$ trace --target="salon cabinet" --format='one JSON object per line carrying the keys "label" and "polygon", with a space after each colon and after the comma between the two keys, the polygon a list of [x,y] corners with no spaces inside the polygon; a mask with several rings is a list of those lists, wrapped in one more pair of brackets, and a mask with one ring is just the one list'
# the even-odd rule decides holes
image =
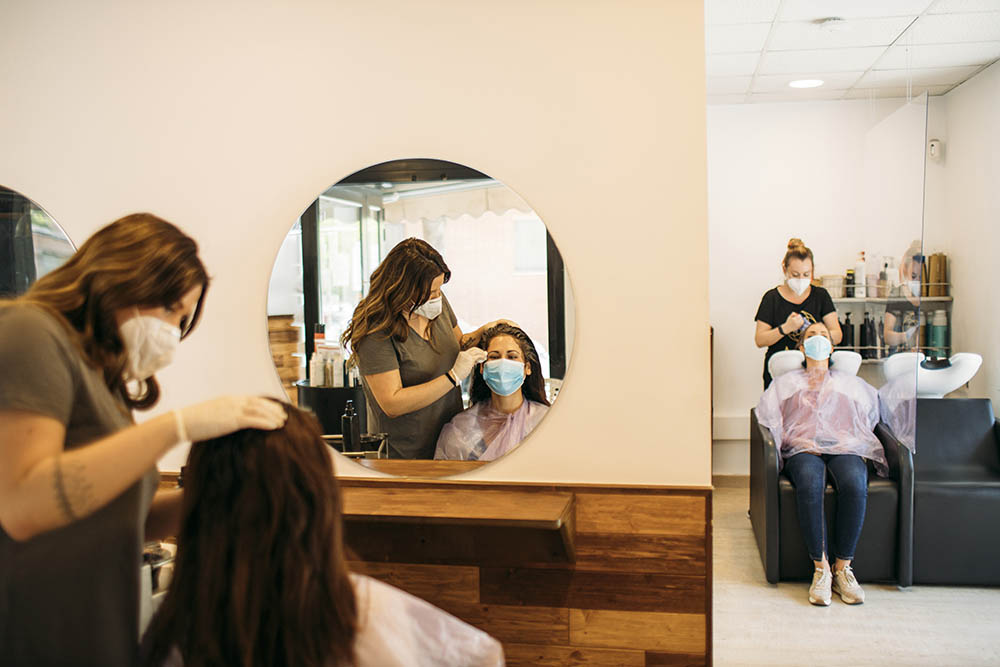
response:
{"label": "salon cabinet", "polygon": [[344,413],[347,400],[352,400],[360,420],[360,430],[362,434],[367,433],[367,412],[365,395],[361,386],[351,387],[312,387],[305,381],[295,382],[299,407],[313,412],[320,422],[324,434],[341,434],[341,418]]}
{"label": "salon cabinet", "polygon": [[415,594],[495,636],[503,643],[508,665],[612,664],[617,665],[711,665],[711,494],[708,488],[686,488],[490,482],[388,478],[341,478],[345,511],[345,543],[356,556],[352,568]]}

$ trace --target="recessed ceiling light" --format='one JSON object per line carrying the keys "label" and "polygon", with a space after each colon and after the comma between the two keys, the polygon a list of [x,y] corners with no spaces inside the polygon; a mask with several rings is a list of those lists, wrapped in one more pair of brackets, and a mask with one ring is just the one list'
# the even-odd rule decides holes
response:
{"label": "recessed ceiling light", "polygon": [[790,87],[797,88],[813,88],[821,86],[824,84],[824,80],[814,79],[803,79],[793,81],[788,84]]}

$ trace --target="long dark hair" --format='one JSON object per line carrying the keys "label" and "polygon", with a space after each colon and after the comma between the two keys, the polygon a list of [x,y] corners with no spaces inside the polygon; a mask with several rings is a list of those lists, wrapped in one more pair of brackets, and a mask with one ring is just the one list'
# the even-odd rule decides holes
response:
{"label": "long dark hair", "polygon": [[353,642],[357,627],[356,601],[348,573],[342,540],[341,499],[330,456],[315,417],[287,404],[288,421],[277,431],[246,430],[192,446],[185,470],[182,526],[178,537],[174,574],[162,605],[150,625],[143,642],[142,663],[159,667],[174,647],[179,650],[186,667],[217,665],[248,667],[280,665],[310,667],[354,664]]}
{"label": "long dark hair", "polygon": [[386,338],[391,335],[400,341],[406,341],[410,327],[403,312],[413,313],[415,309],[428,300],[434,279],[443,273],[446,284],[452,275],[439,252],[425,241],[415,238],[408,238],[396,245],[372,273],[369,294],[361,300],[341,338],[342,345],[356,351],[359,343],[365,336],[382,333]]}
{"label": "long dark hair", "polygon": [[[531,370],[531,374],[526,376],[521,388],[523,398],[549,406],[544,387],[544,380],[537,351],[531,340],[525,332],[519,328],[503,323],[499,323],[483,332],[478,347],[488,349],[490,341],[497,336],[508,336],[514,339],[520,347],[523,359],[528,363]],[[473,404],[490,400],[492,393],[478,368],[473,374],[473,378],[470,390],[470,399]]]}
{"label": "long dark hair", "polygon": [[140,396],[129,396],[123,377],[127,356],[115,316],[116,311],[133,307],[169,307],[175,304],[193,288],[202,287],[201,293],[190,323],[182,337],[190,333],[199,320],[209,281],[207,272],[199,257],[197,244],[174,225],[149,213],[136,213],[112,222],[95,233],[61,266],[41,278],[23,295],[13,302],[39,306],[56,317],[68,330],[87,361],[92,365],[103,370],[104,380],[112,394],[121,396],[129,408],[145,409],[154,406],[159,397],[159,385],[154,377],[147,378]]}

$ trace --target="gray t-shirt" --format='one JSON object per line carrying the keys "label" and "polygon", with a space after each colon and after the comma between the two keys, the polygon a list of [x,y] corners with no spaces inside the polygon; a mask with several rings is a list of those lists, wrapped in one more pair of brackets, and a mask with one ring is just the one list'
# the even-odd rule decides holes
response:
{"label": "gray t-shirt", "polygon": [[[0,528],[0,661],[5,665],[50,665],[61,664],[113,666],[134,664],[138,642],[139,582],[144,524],[158,481],[157,469],[152,468],[138,481],[100,510],[69,525],[18,543]],[[67,332],[52,315],[31,305],[0,306],[0,411],[26,411],[54,418],[66,426],[65,451],[80,447],[132,424],[132,417],[122,400],[115,398],[104,383],[103,371],[89,366]]]}
{"label": "gray t-shirt", "polygon": [[[440,315],[431,322],[433,346],[411,329],[405,342],[380,333],[367,336],[359,342],[356,352],[360,373],[365,376],[398,369],[403,388],[422,384],[446,373],[452,368],[459,352],[459,346],[452,330],[458,322],[448,300],[444,297]],[[433,403],[421,409],[393,418],[386,415],[376,401],[367,382],[363,381],[368,409],[369,432],[389,434],[389,458],[420,459],[432,459],[441,428],[463,409],[461,391],[457,386]]]}

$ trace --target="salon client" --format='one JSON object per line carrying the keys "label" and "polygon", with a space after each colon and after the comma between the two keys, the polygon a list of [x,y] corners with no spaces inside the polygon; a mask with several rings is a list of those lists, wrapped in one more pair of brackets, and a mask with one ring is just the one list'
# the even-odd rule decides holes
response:
{"label": "salon client", "polygon": [[368,406],[369,431],[388,433],[390,458],[432,459],[441,428],[463,409],[460,385],[477,363],[485,359],[487,352],[476,347],[484,330],[504,320],[491,322],[468,334],[461,332],[455,313],[441,291],[452,275],[440,254],[424,241],[410,237],[394,247],[372,274],[370,292],[358,305],[341,339],[342,344],[354,350],[351,362],[359,366]]}
{"label": "salon client", "polygon": [[142,542],[176,534],[181,510],[181,492],[157,492],[156,461],[179,442],[212,438],[244,428],[275,429],[286,421],[285,411],[278,403],[257,397],[226,397],[184,408],[135,425],[131,411],[153,408],[161,391],[153,374],[170,363],[175,345],[189,334],[201,316],[208,279],[194,241],[171,224],[149,214],[133,214],[108,225],[92,236],[63,266],[42,277],[23,297],[0,303],[0,654],[3,665],[132,665],[137,656],[140,574]]}
{"label": "salon client", "polygon": [[767,291],[762,297],[756,316],[755,345],[768,348],[764,360],[763,376],[764,388],[768,388],[772,379],[768,369],[768,361],[777,352],[796,348],[806,327],[814,322],[823,322],[829,332],[833,345],[838,345],[843,337],[835,307],[828,291],[821,286],[813,285],[814,267],[813,253],[799,238],[791,238],[788,243],[786,253],[781,264],[785,279],[782,284]]}

